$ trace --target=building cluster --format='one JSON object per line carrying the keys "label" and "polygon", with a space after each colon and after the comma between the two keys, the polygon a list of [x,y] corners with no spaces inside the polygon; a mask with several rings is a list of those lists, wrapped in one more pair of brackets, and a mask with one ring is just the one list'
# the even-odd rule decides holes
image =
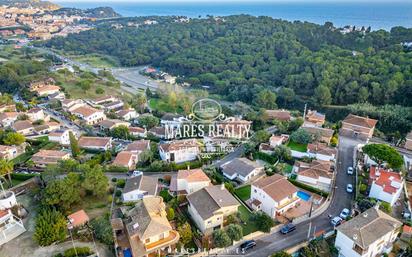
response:
{"label": "building cluster", "polygon": [[55,36],[66,36],[71,33],[78,33],[92,28],[88,25],[78,23],[79,21],[90,18],[78,15],[60,14],[52,14],[51,9],[36,7],[22,7],[0,6],[0,35],[4,37],[19,35],[24,35],[31,39],[47,40]]}

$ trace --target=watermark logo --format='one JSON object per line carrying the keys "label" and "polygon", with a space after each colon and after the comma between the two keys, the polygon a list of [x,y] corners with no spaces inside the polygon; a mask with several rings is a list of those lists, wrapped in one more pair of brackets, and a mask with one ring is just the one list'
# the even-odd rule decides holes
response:
{"label": "watermark logo", "polygon": [[244,139],[248,139],[251,131],[251,122],[233,117],[227,117],[223,114],[221,105],[216,100],[205,98],[207,99],[201,99],[193,103],[190,114],[185,117],[174,118],[173,120],[165,121],[165,139],[172,139],[195,138],[203,138],[236,139],[242,140]]}

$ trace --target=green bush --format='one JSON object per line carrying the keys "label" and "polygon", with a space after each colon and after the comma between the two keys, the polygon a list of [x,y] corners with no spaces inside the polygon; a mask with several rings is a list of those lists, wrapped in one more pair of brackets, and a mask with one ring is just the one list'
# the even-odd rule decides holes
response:
{"label": "green bush", "polygon": [[124,188],[126,181],[125,179],[118,179],[117,184],[116,182],[117,187],[122,188]]}
{"label": "green bush", "polygon": [[161,191],[160,191],[159,195],[161,196],[166,203],[172,200],[173,198],[169,193],[167,190],[163,190]]}
{"label": "green bush", "polygon": [[111,165],[106,167],[106,172],[117,173],[127,173],[129,170],[125,167],[115,166]]}
{"label": "green bush", "polygon": [[93,253],[89,247],[77,247],[75,248],[71,248],[64,251],[64,257],[74,257],[76,256],[81,257],[85,257],[90,255]]}
{"label": "green bush", "polygon": [[260,152],[256,152],[254,153],[253,154],[253,158],[256,159],[262,160],[266,162],[271,164],[275,164],[278,160],[275,156],[270,155],[266,153]]}
{"label": "green bush", "polygon": [[389,203],[385,202],[381,202],[380,205],[380,209],[381,209],[385,212],[389,214],[392,212],[392,208]]}
{"label": "green bush", "polygon": [[116,197],[120,197],[122,194],[122,192],[120,190],[116,190],[115,195]]}
{"label": "green bush", "polygon": [[117,180],[116,176],[115,178],[114,176],[111,180],[112,182],[116,182]]}
{"label": "green bush", "polygon": [[16,173],[12,173],[11,176],[12,179],[24,181],[25,180],[27,180],[33,177],[38,176],[37,174],[30,174]]}

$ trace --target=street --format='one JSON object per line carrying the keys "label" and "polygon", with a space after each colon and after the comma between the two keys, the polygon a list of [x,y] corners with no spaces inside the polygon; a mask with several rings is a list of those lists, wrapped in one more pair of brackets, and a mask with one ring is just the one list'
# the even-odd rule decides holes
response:
{"label": "street", "polygon": [[[294,246],[307,240],[308,234],[311,239],[316,234],[320,232],[327,232],[332,230],[333,228],[330,223],[328,215],[337,216],[339,215],[343,208],[351,208],[352,204],[353,194],[346,193],[346,185],[349,183],[354,184],[354,176],[347,175],[346,171],[348,167],[353,165],[353,151],[355,146],[361,142],[349,138],[341,137],[339,142],[338,153],[338,159],[336,165],[336,182],[334,192],[329,206],[326,211],[317,216],[298,224],[296,230],[288,234],[284,235],[277,232],[270,234],[266,234],[256,239],[255,240],[257,244],[256,247],[244,254],[245,256],[266,257],[274,253]],[[222,251],[219,255],[237,255],[239,244]]]}

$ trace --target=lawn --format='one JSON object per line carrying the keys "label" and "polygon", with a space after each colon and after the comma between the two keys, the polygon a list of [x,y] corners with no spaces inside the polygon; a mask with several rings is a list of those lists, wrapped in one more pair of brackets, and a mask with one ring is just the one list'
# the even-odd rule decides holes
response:
{"label": "lawn", "polygon": [[289,141],[287,145],[291,150],[293,150],[301,152],[306,152],[307,150],[307,144],[301,144],[293,141]]}
{"label": "lawn", "polygon": [[243,229],[243,234],[246,235],[247,235],[254,232],[258,230],[256,225],[255,221],[252,220],[253,215],[245,206],[241,205],[238,210],[239,214],[239,218],[241,219],[241,225]]}
{"label": "lawn", "polygon": [[151,98],[148,103],[150,108],[153,110],[156,110],[161,112],[172,113],[176,112],[179,113],[183,113],[183,110],[179,105],[176,109],[178,110],[174,110],[168,103],[163,100],[159,98]]}
{"label": "lawn", "polygon": [[112,68],[120,66],[118,60],[112,57],[108,56],[101,55],[95,54],[88,54],[90,55],[70,56],[70,57],[76,61],[88,64],[91,66],[99,68]]}
{"label": "lawn", "polygon": [[249,185],[245,185],[247,186],[240,187],[236,189],[235,190],[235,194],[243,201],[245,201],[249,199],[251,194],[251,186]]}

